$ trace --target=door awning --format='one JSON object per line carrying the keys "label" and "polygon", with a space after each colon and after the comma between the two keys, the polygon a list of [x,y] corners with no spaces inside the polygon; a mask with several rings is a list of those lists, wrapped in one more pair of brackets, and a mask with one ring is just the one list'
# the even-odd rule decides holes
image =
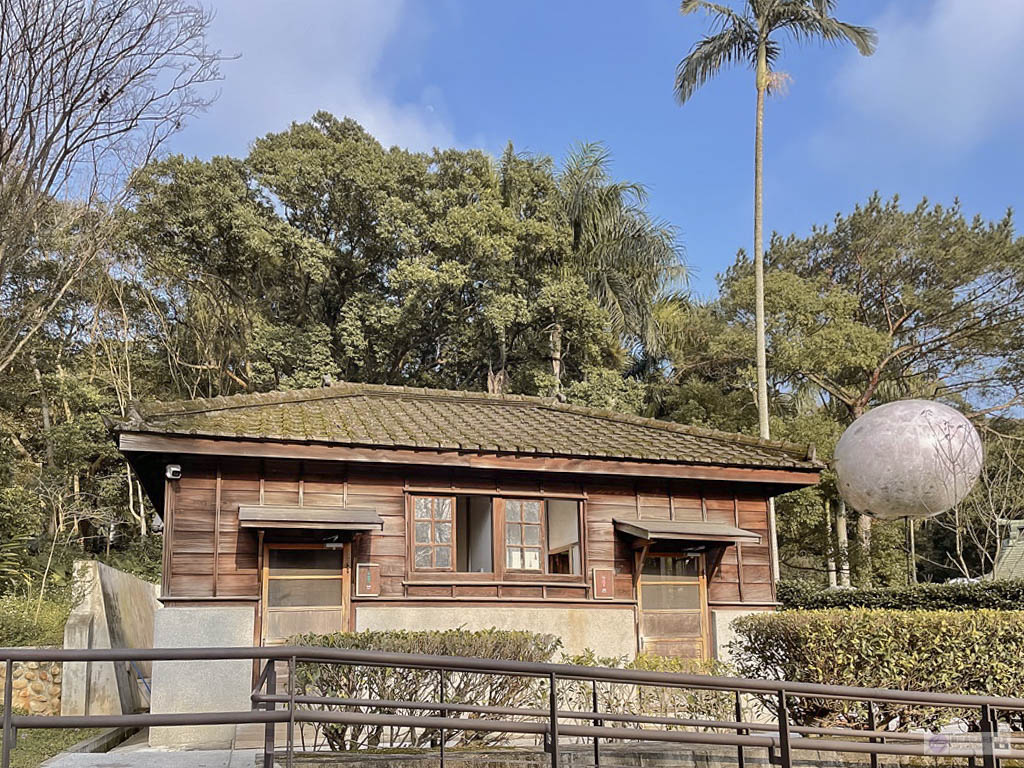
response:
{"label": "door awning", "polygon": [[319,506],[298,506],[240,505],[239,510],[239,523],[241,528],[284,529],[304,529],[342,531],[363,531],[382,530],[384,521],[372,508],[354,508]]}
{"label": "door awning", "polygon": [[702,521],[678,521],[623,519],[614,518],[614,525],[616,530],[626,535],[646,541],[672,540],[681,541],[760,544],[762,538],[759,534],[722,523]]}

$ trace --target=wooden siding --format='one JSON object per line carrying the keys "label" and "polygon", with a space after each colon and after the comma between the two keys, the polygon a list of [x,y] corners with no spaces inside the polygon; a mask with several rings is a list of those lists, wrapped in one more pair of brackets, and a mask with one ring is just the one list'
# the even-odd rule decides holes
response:
{"label": "wooden siding", "polygon": [[[380,595],[354,601],[415,599],[584,601],[592,599],[589,581],[593,567],[614,570],[614,600],[634,601],[634,556],[630,540],[614,531],[613,517],[668,520],[708,520],[735,525],[761,534],[761,545],[731,545],[708,557],[708,598],[712,606],[770,603],[774,598],[767,532],[767,498],[757,487],[742,484],[572,475],[557,476],[528,472],[450,468],[430,469],[320,461],[197,456],[181,458],[182,479],[166,483],[164,596],[176,599],[258,597],[260,593],[260,533],[238,526],[238,505],[262,504],[374,508],[384,521],[383,530],[355,537],[353,564],[374,563],[380,566]],[[407,560],[406,493],[423,491],[548,496],[580,499],[584,504],[584,577],[548,576],[534,584],[511,578],[500,584],[487,574],[409,574]]]}

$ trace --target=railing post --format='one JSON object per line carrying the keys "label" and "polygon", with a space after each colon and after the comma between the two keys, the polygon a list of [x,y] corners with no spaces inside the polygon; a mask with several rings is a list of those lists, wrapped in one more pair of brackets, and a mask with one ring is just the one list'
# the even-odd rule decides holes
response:
{"label": "railing post", "polygon": [[780,758],[780,765],[784,768],[792,768],[790,741],[790,729],[788,713],[787,696],[785,689],[780,689],[778,696],[778,726]]}
{"label": "railing post", "polygon": [[[735,705],[734,714],[736,722],[743,722],[743,718],[741,693],[738,689],[735,693]],[[745,768],[744,746],[740,743],[737,747],[737,754],[738,768]],[[747,735],[747,729],[737,728],[737,735]]]}
{"label": "railing post", "polygon": [[[444,668],[439,669],[439,703],[444,705],[446,697],[445,685],[446,679],[446,673]],[[440,731],[440,744],[439,749],[440,763],[440,767],[444,768],[445,764],[445,751],[446,731],[442,728]],[[447,708],[443,707],[439,710],[441,717],[447,717]]]}
{"label": "railing post", "polygon": [[[264,768],[274,768],[275,747],[275,722],[267,722],[265,728],[264,751]],[[268,694],[276,694],[277,688],[275,658],[268,658],[267,665],[266,687]],[[276,704],[272,701],[267,701],[264,706],[266,711],[274,711]]]}
{"label": "railing post", "polygon": [[5,666],[5,686],[3,703],[2,758],[2,768],[10,768],[10,753],[13,747],[14,735],[14,730],[11,723],[13,702],[13,660],[7,659]]}
{"label": "railing post", "polygon": [[[869,700],[865,703],[867,704],[868,729],[871,731],[876,731],[876,720],[873,702]],[[870,752],[870,762],[871,768],[878,768],[878,756],[876,752]],[[877,740],[873,736],[868,738],[870,743],[876,743]]]}
{"label": "railing post", "polygon": [[980,726],[984,768],[997,768],[997,761],[995,757],[995,753],[994,734],[997,728],[991,706],[986,704],[981,705],[981,719]]}
{"label": "railing post", "polygon": [[555,672],[551,672],[549,678],[549,702],[550,718],[549,731],[551,762],[552,768],[559,768],[558,719],[557,680]]}
{"label": "railing post", "polygon": [[[592,682],[592,709],[596,716],[599,712],[599,702],[597,686],[597,682],[595,678]],[[600,767],[600,754],[599,737],[595,736],[593,740],[593,752],[595,768]],[[604,720],[595,718],[592,724],[597,727],[603,726]]]}
{"label": "railing post", "polygon": [[289,700],[289,715],[287,735],[287,768],[292,768],[293,760],[294,736],[295,714],[295,678],[296,656],[289,657],[289,676],[288,680]]}

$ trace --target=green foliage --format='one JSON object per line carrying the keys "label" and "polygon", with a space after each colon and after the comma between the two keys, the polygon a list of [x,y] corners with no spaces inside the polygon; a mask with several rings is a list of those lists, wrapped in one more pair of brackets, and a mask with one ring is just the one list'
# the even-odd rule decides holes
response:
{"label": "green foliage", "polygon": [[0,647],[43,646],[63,646],[64,627],[71,609],[71,599],[58,593],[42,600],[41,605],[36,598],[13,594],[0,597]]}
{"label": "green foliage", "polygon": [[[856,686],[999,696],[1016,696],[1024,683],[1024,668],[1018,662],[1024,651],[1024,611],[973,610],[969,611],[872,610],[859,608],[847,610],[789,611],[756,614],[739,618],[732,624],[738,636],[730,646],[741,676],[843,686]],[[793,722],[804,725],[848,725],[865,723],[864,703],[857,701],[827,700],[802,697],[791,699]],[[878,728],[885,729],[898,723],[901,728],[937,729],[959,717],[976,724],[978,712],[879,703]],[[1016,730],[1022,727],[1018,715],[1012,715],[1009,721]],[[772,697],[763,698],[769,710],[776,706]]]}
{"label": "green foliage", "polygon": [[980,609],[990,609],[1014,611],[1024,610],[1024,579],[933,584],[920,584],[887,588],[823,590],[812,584],[796,581],[782,581],[777,586],[777,598],[785,608],[810,610],[829,609],[872,608],[896,610],[937,610],[968,611]]}
{"label": "green foliage", "polygon": [[[707,690],[603,683],[598,686],[599,705],[602,712],[627,714],[638,713],[648,716],[721,720],[734,720],[734,698],[730,693]],[[563,655],[561,661],[568,664],[584,666],[596,666],[645,671],[716,676],[734,675],[735,671],[730,665],[713,659],[707,660],[687,659],[644,654],[632,659],[618,657],[598,657],[590,650],[578,655]],[[592,711],[592,689],[588,681],[559,681],[559,700],[565,708],[580,711]],[[665,728],[660,725],[651,727]]]}
{"label": "green foliage", "polygon": [[[79,742],[102,733],[103,729],[23,729],[18,732],[16,745],[11,754],[11,768],[37,768],[50,758],[54,757]],[[4,742],[0,733],[0,746]]]}
{"label": "green foliage", "polygon": [[[561,643],[556,637],[527,632],[491,629],[476,631],[456,629],[443,631],[384,631],[298,636],[289,640],[291,644],[317,647],[460,656],[533,662],[548,662]],[[302,662],[297,665],[296,678],[299,691],[304,695],[413,701],[433,700],[437,694],[438,677],[436,670],[394,669]],[[536,679],[452,672],[446,676],[446,700],[453,703],[519,707],[539,706],[544,682]],[[381,745],[418,747],[436,742],[441,737],[436,729],[392,728],[324,723],[316,725],[316,742],[323,740],[333,750],[351,750]],[[446,732],[446,744],[485,746],[504,742],[508,735],[466,732]],[[423,714],[419,711],[399,710],[394,714]]]}

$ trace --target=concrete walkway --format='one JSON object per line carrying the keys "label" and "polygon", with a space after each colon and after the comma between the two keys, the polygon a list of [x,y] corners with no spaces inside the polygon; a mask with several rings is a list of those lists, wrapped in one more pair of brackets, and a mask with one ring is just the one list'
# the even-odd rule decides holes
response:
{"label": "concrete walkway", "polygon": [[106,753],[93,754],[83,753],[62,753],[43,763],[41,768],[254,768],[262,754],[259,750],[211,750],[177,751],[152,749],[150,748],[125,751],[116,750]]}
{"label": "concrete walkway", "polygon": [[257,749],[177,750],[149,747],[147,734],[145,729],[107,753],[80,753],[64,752],[44,762],[39,768],[256,768],[257,761],[262,762],[262,751]]}

